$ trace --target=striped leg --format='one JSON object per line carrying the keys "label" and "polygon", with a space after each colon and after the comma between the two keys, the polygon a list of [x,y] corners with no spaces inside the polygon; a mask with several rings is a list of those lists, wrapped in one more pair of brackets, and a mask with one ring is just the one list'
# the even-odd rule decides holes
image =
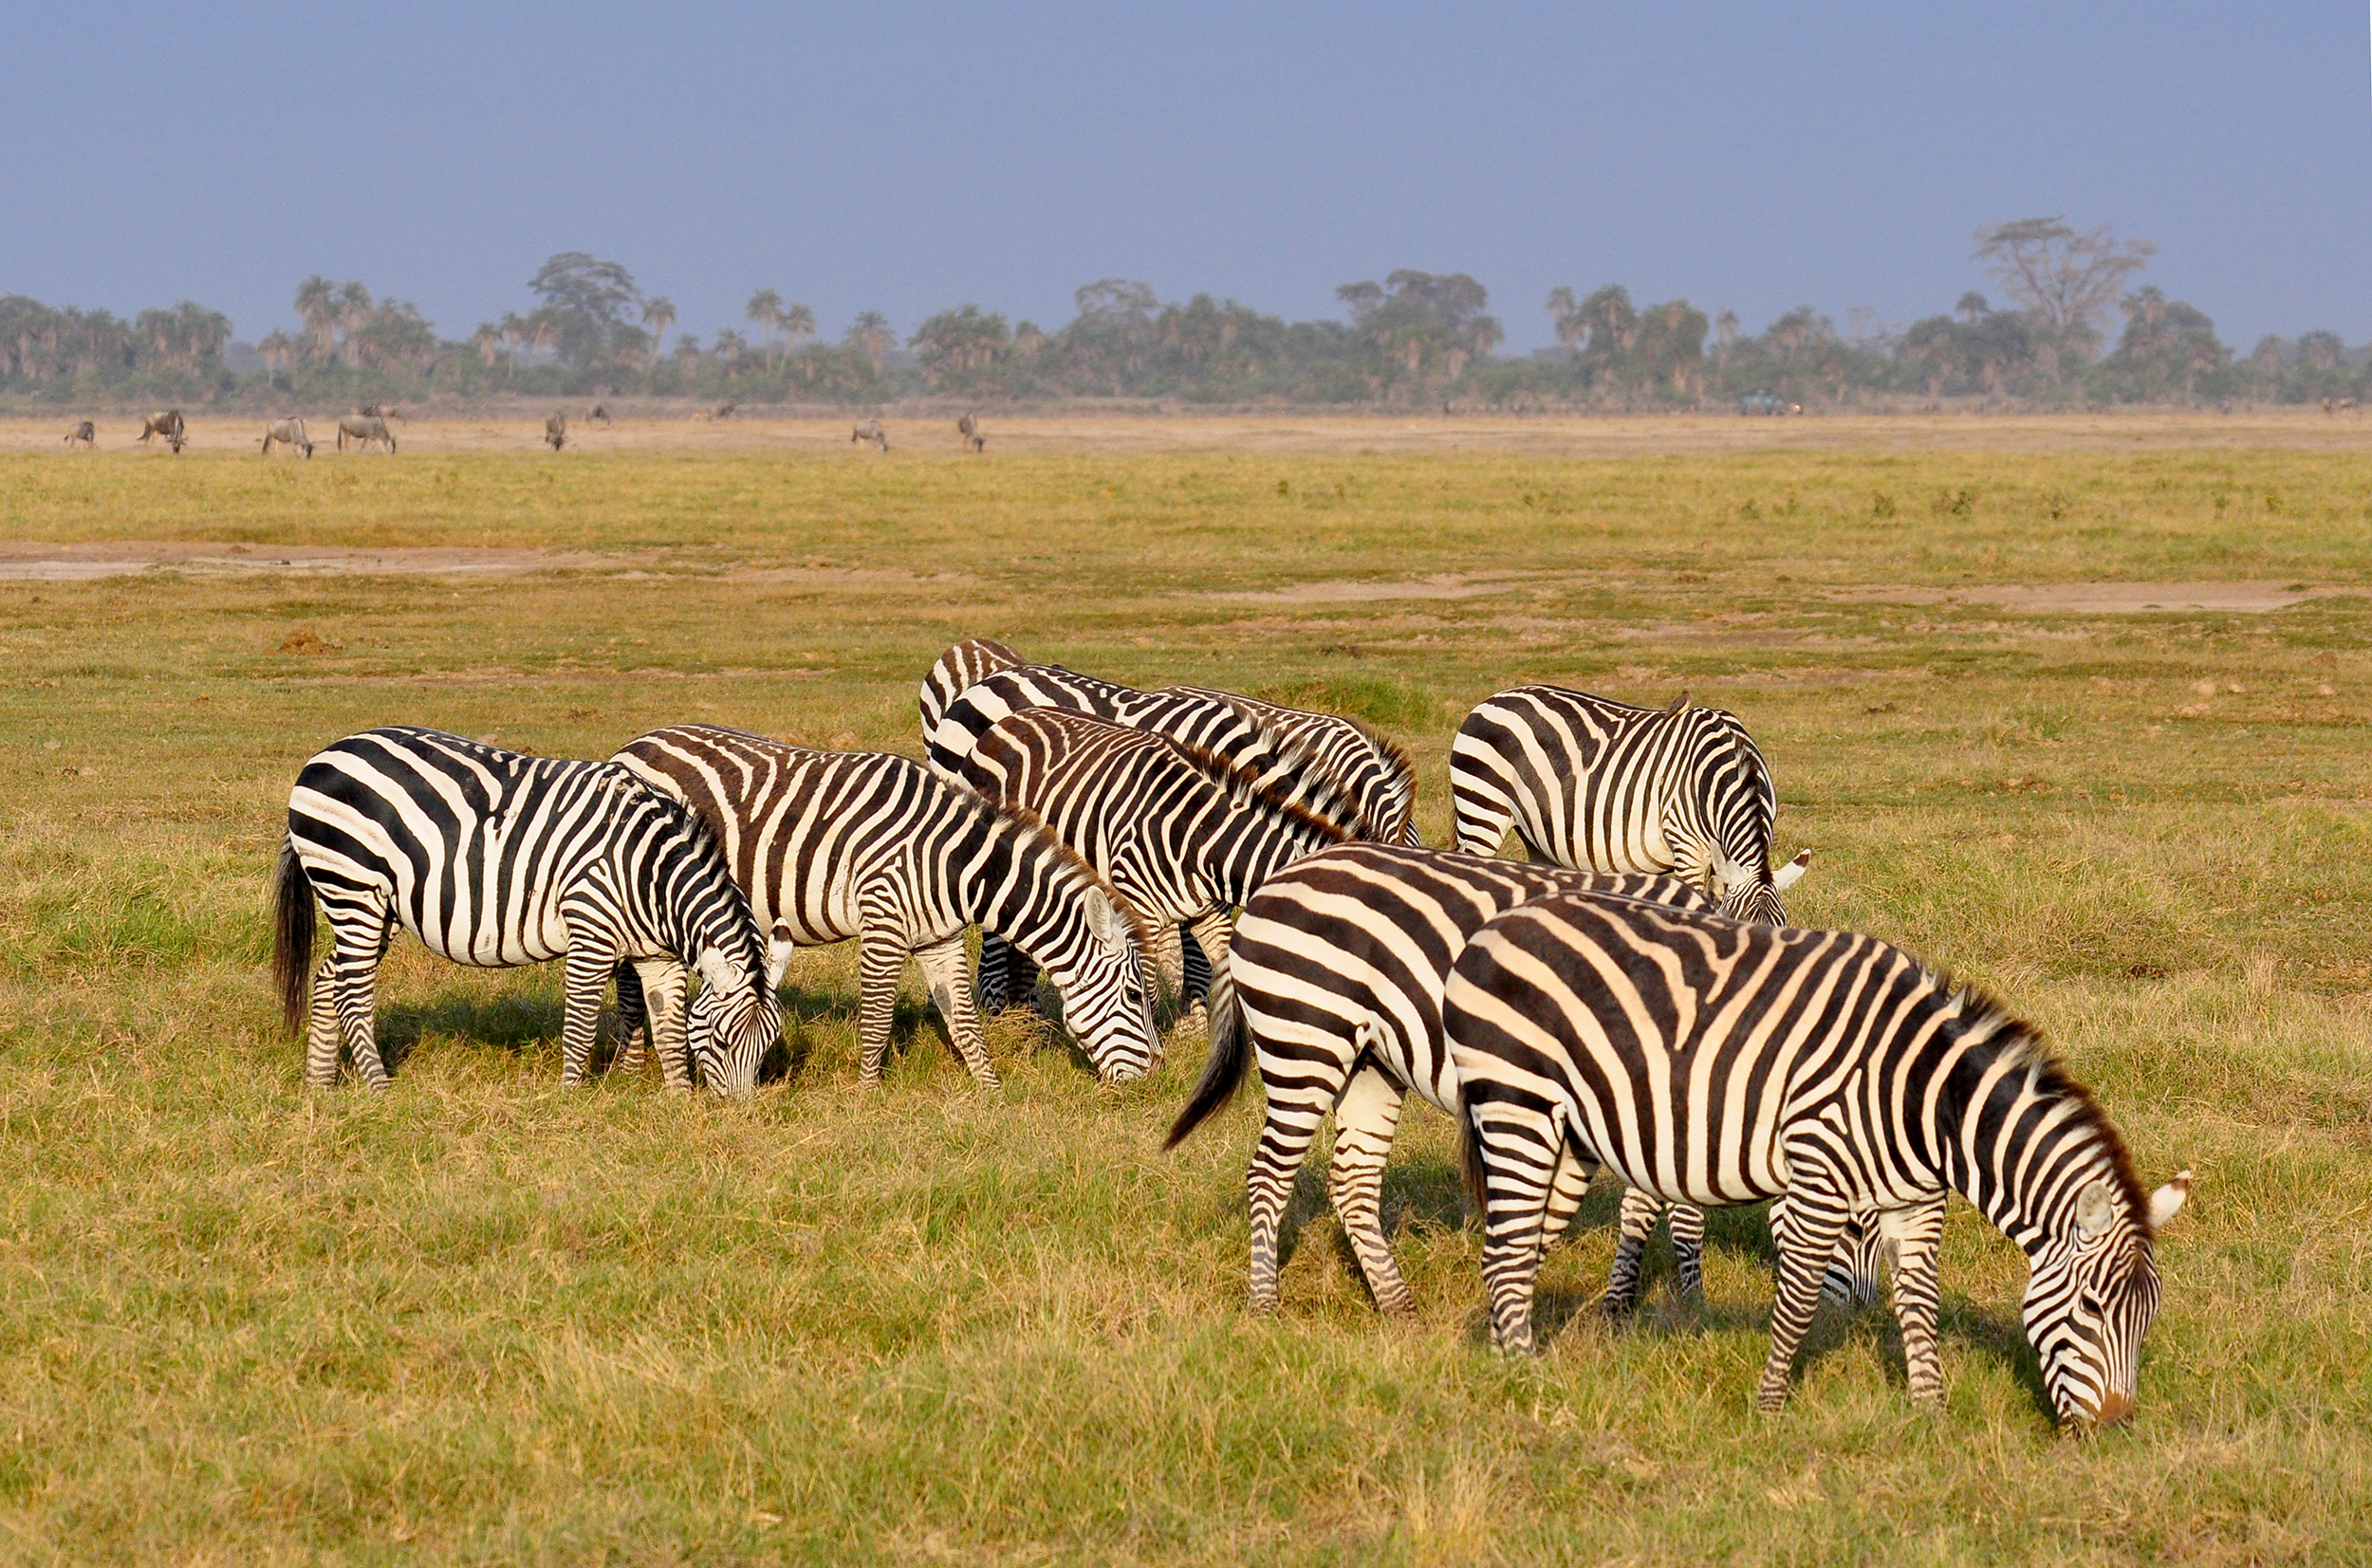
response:
{"label": "striped leg", "polygon": [[967,987],[963,984],[966,953],[961,933],[913,950],[929,992],[959,1057],[981,1087],[1001,1089],[1001,1082],[988,1056],[982,1026]]}
{"label": "striped leg", "polygon": [[1780,1254],[1772,1324],[1772,1346],[1758,1387],[1758,1406],[1767,1412],[1782,1409],[1788,1398],[1793,1359],[1820,1303],[1824,1282],[1838,1240],[1850,1217],[1848,1205],[1837,1192],[1816,1149],[1807,1147],[1787,1150],[1791,1181],[1784,1237],[1775,1237]]}
{"label": "striped leg", "polygon": [[1679,1291],[1685,1296],[1701,1299],[1703,1292],[1702,1268],[1706,1222],[1704,1210],[1689,1204],[1674,1204],[1669,1210],[1671,1234]]}
{"label": "striped leg", "polygon": [[1380,1202],[1382,1177],[1405,1100],[1405,1090],[1370,1061],[1357,1072],[1335,1107],[1336,1135],[1329,1175],[1329,1197],[1381,1312],[1393,1317],[1413,1317],[1417,1304],[1396,1264],[1381,1224]]}
{"label": "striped leg", "polygon": [[[348,908],[336,913],[346,917],[342,920],[333,914],[334,948],[327,964],[338,1024],[359,1078],[368,1089],[384,1090],[390,1079],[375,1040],[376,972],[392,939],[393,928],[384,908],[364,913]],[[329,1055],[326,1079],[315,1078],[315,1082],[335,1081],[335,1049]],[[308,1072],[316,1069],[316,1062],[308,1059]]]}
{"label": "striped leg", "polygon": [[1497,783],[1487,779],[1480,768],[1459,769],[1453,750],[1454,847],[1460,852],[1485,856],[1495,856],[1513,820],[1513,808]]}
{"label": "striped leg", "polygon": [[1618,1224],[1619,1238],[1605,1293],[1600,1308],[1610,1319],[1627,1318],[1638,1305],[1643,1271],[1645,1245],[1664,1207],[1660,1199],[1638,1186],[1626,1187],[1621,1199]]}
{"label": "striped leg", "polygon": [[1181,925],[1172,921],[1149,922],[1152,928],[1152,940],[1145,949],[1144,959],[1152,970],[1160,988],[1160,994],[1166,998],[1177,998],[1182,995],[1184,981],[1184,960],[1182,949]]}
{"label": "striped leg", "polygon": [[306,1075],[308,1085],[321,1088],[334,1088],[343,1042],[336,1000],[336,956],[333,950],[318,967],[312,980],[307,1024]]}
{"label": "striped leg", "polygon": [[688,979],[685,969],[673,959],[661,958],[620,966],[620,974],[633,973],[641,998],[643,1026],[639,1035],[636,1058],[629,1063],[630,1070],[640,1070],[639,1051],[645,1047],[658,1059],[664,1088],[676,1092],[687,1092],[693,1087],[687,1036],[687,1008]]}
{"label": "striped leg", "polygon": [[1347,1076],[1348,1063],[1315,1042],[1303,1047],[1305,1054],[1288,1057],[1263,1042],[1261,1072],[1267,1102],[1267,1118],[1246,1176],[1250,1217],[1250,1310],[1260,1315],[1273,1311],[1277,1303],[1278,1235],[1292,1188],[1323,1119],[1341,1097],[1338,1091]]}
{"label": "striped leg", "polygon": [[1038,969],[1033,960],[1005,938],[992,932],[983,932],[977,984],[978,1013],[984,1018],[993,1017],[1012,1007],[1028,1005],[1034,991]]}
{"label": "striped leg", "polygon": [[1563,1133],[1547,1114],[1506,1101],[1469,1107],[1485,1178],[1485,1242],[1481,1270],[1490,1299],[1494,1341],[1505,1355],[1536,1355],[1532,1315],[1549,1195],[1563,1151]]}
{"label": "striped leg", "polygon": [[[1214,1031],[1231,1026],[1237,1004],[1227,962],[1233,932],[1233,920],[1226,910],[1214,907],[1193,917],[1184,941],[1185,990],[1189,1007],[1188,1021]],[[1201,969],[1198,988],[1196,967]]]}
{"label": "striped leg", "polygon": [[1895,1247],[1894,1305],[1903,1337],[1908,1393],[1914,1401],[1939,1406],[1943,1396],[1937,1332],[1939,1283],[1937,1253],[1946,1207],[1943,1193],[1907,1209],[1881,1212],[1877,1227]]}
{"label": "striped leg", "polygon": [[907,950],[885,932],[867,930],[861,936],[860,971],[860,1002],[861,1083],[874,1086],[882,1081],[894,1018],[899,985]]}
{"label": "striped leg", "polygon": [[[606,946],[597,946],[590,938],[575,937],[565,959],[564,1057],[563,1083],[581,1084],[586,1078],[597,1035],[601,1001],[608,983],[615,955]],[[658,1042],[663,1063],[667,1056],[664,1037]],[[654,1033],[658,1033],[658,1020],[653,1019]]]}
{"label": "striped leg", "polygon": [[614,972],[617,999],[617,1042],[610,1071],[628,1076],[640,1072],[649,1045],[649,1009],[644,988],[637,965],[621,961]]}
{"label": "striped leg", "polygon": [[1543,1227],[1543,1247],[1552,1245],[1564,1234],[1600,1169],[1595,1159],[1582,1153],[1569,1137],[1561,1152],[1553,1177]]}

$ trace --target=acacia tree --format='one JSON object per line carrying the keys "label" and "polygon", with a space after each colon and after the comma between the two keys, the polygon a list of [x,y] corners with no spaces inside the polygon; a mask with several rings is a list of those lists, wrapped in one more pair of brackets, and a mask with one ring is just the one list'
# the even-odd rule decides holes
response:
{"label": "acacia tree", "polygon": [[2087,357],[2098,342],[2097,320],[2118,302],[2128,278],[2145,266],[2157,248],[2146,239],[2119,245],[2105,224],[2081,233],[2057,216],[2029,218],[1979,228],[1971,259],[1980,261],[2020,305],[2030,312],[2051,335],[2073,344]]}
{"label": "acacia tree", "polygon": [[580,250],[552,255],[528,285],[545,303],[534,316],[549,327],[549,341],[572,366],[583,367],[609,360],[630,358],[643,347],[644,335],[631,319],[644,303],[632,273],[621,264],[601,260]]}

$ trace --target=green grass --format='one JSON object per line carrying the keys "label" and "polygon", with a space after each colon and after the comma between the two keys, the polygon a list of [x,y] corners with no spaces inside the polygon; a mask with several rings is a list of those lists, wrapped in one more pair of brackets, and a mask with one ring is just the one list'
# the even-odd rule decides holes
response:
{"label": "green grass", "polygon": [[[1613,461],[1212,453],[1114,458],[465,457],[280,465],[193,452],[176,463],[0,458],[0,537],[555,546],[618,557],[626,567],[500,580],[148,577],[0,589],[0,1553],[18,1560],[869,1561],[2345,1560],[2372,1555],[2372,972],[2362,913],[2372,901],[2372,600],[2323,599],[2276,615],[2049,616],[1828,599],[1844,585],[2213,579],[2362,582],[2372,478],[2342,453],[2181,450],[2134,453],[1776,454]],[[700,718],[829,744],[915,750],[914,685],[948,640],[971,632],[1132,681],[1192,680],[1359,712],[1410,747],[1429,841],[1447,837],[1446,747],[1467,706],[1497,686],[1545,677],[1659,702],[1680,687],[1746,717],[1780,778],[1782,853],[1816,848],[1794,914],[1877,932],[1993,986],[2047,1028],[2126,1134],[2150,1182],[2188,1164],[2198,1184],[2161,1248],[2167,1284],[2133,1427],[2078,1445],[2052,1432],[2017,1318],[2021,1260],[1964,1206],[1946,1233],[1943,1413],[1912,1411],[1885,1314],[1824,1316],[1784,1416],[1752,1413],[1770,1294],[1768,1239],[1753,1213],[1716,1215],[1704,1305],[1675,1301],[1661,1250],[1640,1323],[1609,1333],[1586,1313],[1612,1252],[1606,1195],[1544,1272],[1545,1358],[1508,1366],[1487,1350],[1477,1264],[1444,1118],[1412,1113],[1385,1195],[1420,1320],[1378,1322],[1311,1177],[1300,1190],[1278,1317],[1244,1316],[1242,1171],[1258,1111],[1251,1095],[1173,1156],[1157,1148],[1200,1057],[1180,1038],[1161,1077],[1117,1093],[1019,1024],[992,1035],[1008,1090],[978,1097],[911,998],[886,1087],[857,1091],[853,950],[803,951],[788,975],[784,1075],[746,1106],[671,1100],[649,1082],[560,1091],[558,975],[463,971],[399,944],[382,987],[382,1029],[404,1061],[388,1096],[306,1092],[264,977],[263,884],[295,768],[319,744],[370,723],[426,722],[547,752],[600,756],[648,726]],[[1359,601],[1236,597],[1317,581],[1516,572],[1506,592]]]}

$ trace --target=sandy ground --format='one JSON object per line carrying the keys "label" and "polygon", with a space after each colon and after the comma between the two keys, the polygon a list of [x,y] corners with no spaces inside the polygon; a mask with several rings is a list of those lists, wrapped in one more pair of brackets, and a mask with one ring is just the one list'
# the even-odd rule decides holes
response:
{"label": "sandy ground", "polygon": [[[2220,415],[2213,412],[2010,415],[1852,415],[1770,418],[1723,414],[1610,416],[1282,413],[1205,415],[1075,412],[981,415],[989,461],[1008,452],[1502,452],[1536,455],[1617,456],[1761,451],[2023,451],[2265,447],[2372,452],[2372,420],[2312,409]],[[851,444],[850,430],[863,414],[835,417],[622,418],[605,429],[571,419],[568,449],[555,457],[542,447],[542,415],[403,419],[393,426],[402,456],[505,450],[561,461],[618,452],[787,452],[877,461],[881,454]],[[170,461],[161,447],[139,448],[136,416],[97,416],[97,452],[67,452],[62,442],[66,417],[0,416],[0,452],[47,452],[71,460],[120,460],[125,454]],[[891,415],[883,418],[895,452],[962,453],[952,415]],[[258,452],[263,417],[200,415],[188,420],[192,452]],[[334,449],[335,414],[308,415],[321,460],[363,461]]]}

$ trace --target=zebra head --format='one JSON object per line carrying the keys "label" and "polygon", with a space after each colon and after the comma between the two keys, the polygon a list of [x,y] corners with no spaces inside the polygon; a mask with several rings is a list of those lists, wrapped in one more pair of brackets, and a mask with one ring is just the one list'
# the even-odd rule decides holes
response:
{"label": "zebra head", "polygon": [[1086,943],[1074,945],[1066,968],[1059,968],[1051,955],[1040,955],[1063,998],[1065,1024],[1095,1062],[1100,1078],[1108,1082],[1131,1081],[1145,1077],[1161,1058],[1160,1040],[1155,1024],[1137,920],[1100,885],[1090,880],[1077,897],[1089,934]]}
{"label": "zebra head", "polygon": [[764,1055],[781,1036],[782,1021],[776,989],[793,944],[779,931],[757,968],[712,947],[702,951],[695,966],[703,983],[687,1008],[686,1043],[693,1069],[700,1080],[719,1096],[747,1096],[754,1092],[757,1071]]}
{"label": "zebra head", "polygon": [[1724,853],[1716,853],[1713,865],[1714,890],[1721,900],[1720,913],[1731,919],[1779,927],[1788,924],[1779,894],[1793,886],[1808,867],[1812,852],[1807,849],[1775,872],[1770,870],[1766,859],[1757,869],[1742,865]]}
{"label": "zebra head", "polygon": [[2136,1405],[2139,1350],[2158,1308],[2161,1288],[2153,1247],[2155,1231],[2179,1209],[2187,1194],[2190,1173],[2184,1171],[2149,1198],[2146,1213],[2137,1213],[2117,1181],[2094,1178],[2077,1193],[2068,1221],[2036,1248],[2024,1305],[2025,1327],[2040,1359],[2045,1383],[2062,1425],[2077,1430],[2112,1425],[2129,1418]]}

